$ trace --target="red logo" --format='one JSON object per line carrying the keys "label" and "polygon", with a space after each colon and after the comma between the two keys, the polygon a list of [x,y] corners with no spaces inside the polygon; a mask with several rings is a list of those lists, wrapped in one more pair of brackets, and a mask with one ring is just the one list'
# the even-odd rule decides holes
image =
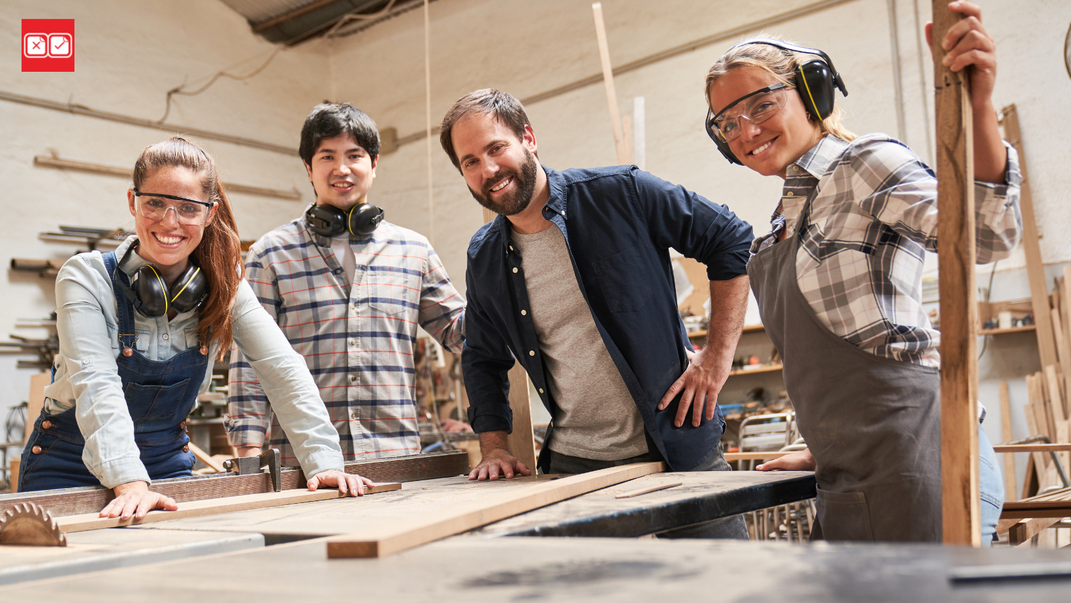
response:
{"label": "red logo", "polygon": [[74,19],[22,19],[22,72],[73,72],[75,68],[75,30]]}

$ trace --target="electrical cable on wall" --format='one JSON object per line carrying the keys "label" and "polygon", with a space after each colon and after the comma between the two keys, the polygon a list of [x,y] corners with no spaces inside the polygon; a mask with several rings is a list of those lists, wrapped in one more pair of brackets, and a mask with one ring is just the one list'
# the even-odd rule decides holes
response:
{"label": "electrical cable on wall", "polygon": [[426,111],[427,154],[429,223],[428,236],[429,241],[433,246],[435,242],[434,231],[434,200],[433,196],[432,139],[430,72],[430,41],[429,4],[428,0],[424,0],[424,27],[425,63]]}
{"label": "electrical cable on wall", "polygon": [[[206,84],[196,90],[188,92],[184,90],[187,84],[183,84],[168,91],[166,97],[165,113],[156,123],[162,124],[169,116],[171,100],[174,95],[195,96],[204,92],[221,78],[225,77],[239,81],[250,79],[260,73],[271,63],[281,50],[289,47],[290,43],[300,38],[299,36],[279,44],[260,67],[245,75],[239,76],[223,71],[216,72]],[[342,15],[334,25],[326,33],[319,37],[314,48],[328,39],[343,25],[353,20],[363,20],[376,19],[387,15],[393,8],[397,0],[390,0],[382,10],[376,13],[366,15],[353,12]],[[425,0],[425,14],[427,9]]]}

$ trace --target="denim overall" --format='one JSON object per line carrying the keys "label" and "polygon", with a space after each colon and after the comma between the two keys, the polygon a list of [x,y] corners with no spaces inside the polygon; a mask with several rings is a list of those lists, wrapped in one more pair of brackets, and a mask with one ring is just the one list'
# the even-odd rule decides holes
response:
{"label": "denim overall", "polygon": [[[136,338],[133,307],[118,287],[117,278],[127,282],[128,276],[120,270],[114,251],[103,255],[117,302],[120,348],[132,350],[131,356],[120,354],[117,358],[118,369],[142,462],[152,480],[190,476],[195,457],[188,451],[189,438],[185,429],[185,419],[193,408],[208,365],[208,357],[197,348],[191,348],[165,361],[158,362],[147,359],[134,348]],[[76,422],[75,406],[54,416],[44,409],[35,422],[32,434],[23,450],[18,491],[28,491],[100,485],[98,479],[89,472],[81,459],[85,441]]]}
{"label": "denim overall", "polygon": [[[869,354],[838,336],[820,322],[797,285],[796,260],[800,234],[795,234],[759,252],[749,261],[748,272],[766,330],[783,358],[785,385],[797,414],[798,425],[816,462],[817,500],[817,524],[812,531],[813,539],[879,541],[942,541],[942,532],[939,369]],[[983,541],[992,537],[1004,498],[993,449],[979,427],[979,453],[981,464]],[[809,215],[813,199],[808,201],[799,217],[800,232]]]}

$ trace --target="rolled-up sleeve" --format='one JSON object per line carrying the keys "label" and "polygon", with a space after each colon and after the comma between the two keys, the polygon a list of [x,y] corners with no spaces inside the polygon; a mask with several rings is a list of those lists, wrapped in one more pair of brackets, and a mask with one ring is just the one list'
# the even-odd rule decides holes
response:
{"label": "rolled-up sleeve", "polygon": [[674,248],[685,256],[695,259],[706,266],[709,281],[730,280],[746,273],[746,265],[750,255],[749,248],[754,238],[751,226],[737,216],[724,205],[718,205],[691,191],[634,168],[633,173],[640,209],[646,217],[652,236],[659,245]]}

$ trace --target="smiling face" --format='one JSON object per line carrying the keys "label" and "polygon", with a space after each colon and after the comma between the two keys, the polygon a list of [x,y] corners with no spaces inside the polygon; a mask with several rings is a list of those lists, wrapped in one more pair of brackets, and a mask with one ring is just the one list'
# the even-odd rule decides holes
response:
{"label": "smiling face", "polygon": [[[135,218],[135,226],[139,241],[137,252],[139,256],[153,264],[159,269],[167,282],[171,284],[188,266],[190,256],[200,243],[206,226],[215,218],[215,209],[210,212],[204,224],[181,224],[175,211],[167,210],[161,219],[156,220],[145,217],[136,211],[134,190],[128,190],[129,211]],[[201,177],[190,169],[179,166],[165,166],[147,174],[139,186],[143,200],[155,193],[182,197],[206,202],[210,201],[205,193]]]}
{"label": "smiling face", "polygon": [[317,204],[328,204],[345,211],[360,203],[365,203],[378,165],[378,157],[373,158],[363,147],[359,145],[351,134],[343,134],[322,141],[312,157],[311,164],[306,164],[309,180],[313,184],[317,197]]}
{"label": "smiling face", "polygon": [[[777,175],[784,178],[788,167],[814,146],[822,137],[819,124],[808,119],[803,103],[794,90],[788,90],[786,104],[772,117],[757,126],[745,119],[740,119],[740,136],[728,143],[731,150],[744,165],[763,175]],[[733,69],[711,84],[709,101],[716,114],[735,101],[755,91],[779,82],[771,73],[757,67],[746,66]]]}
{"label": "smiling face", "polygon": [[519,138],[512,130],[489,114],[473,113],[459,120],[453,127],[451,137],[463,176],[473,197],[485,207],[503,216],[514,216],[529,208],[541,176],[545,176],[539,166],[535,153],[537,149],[535,137],[530,127],[526,126],[523,137]]}

